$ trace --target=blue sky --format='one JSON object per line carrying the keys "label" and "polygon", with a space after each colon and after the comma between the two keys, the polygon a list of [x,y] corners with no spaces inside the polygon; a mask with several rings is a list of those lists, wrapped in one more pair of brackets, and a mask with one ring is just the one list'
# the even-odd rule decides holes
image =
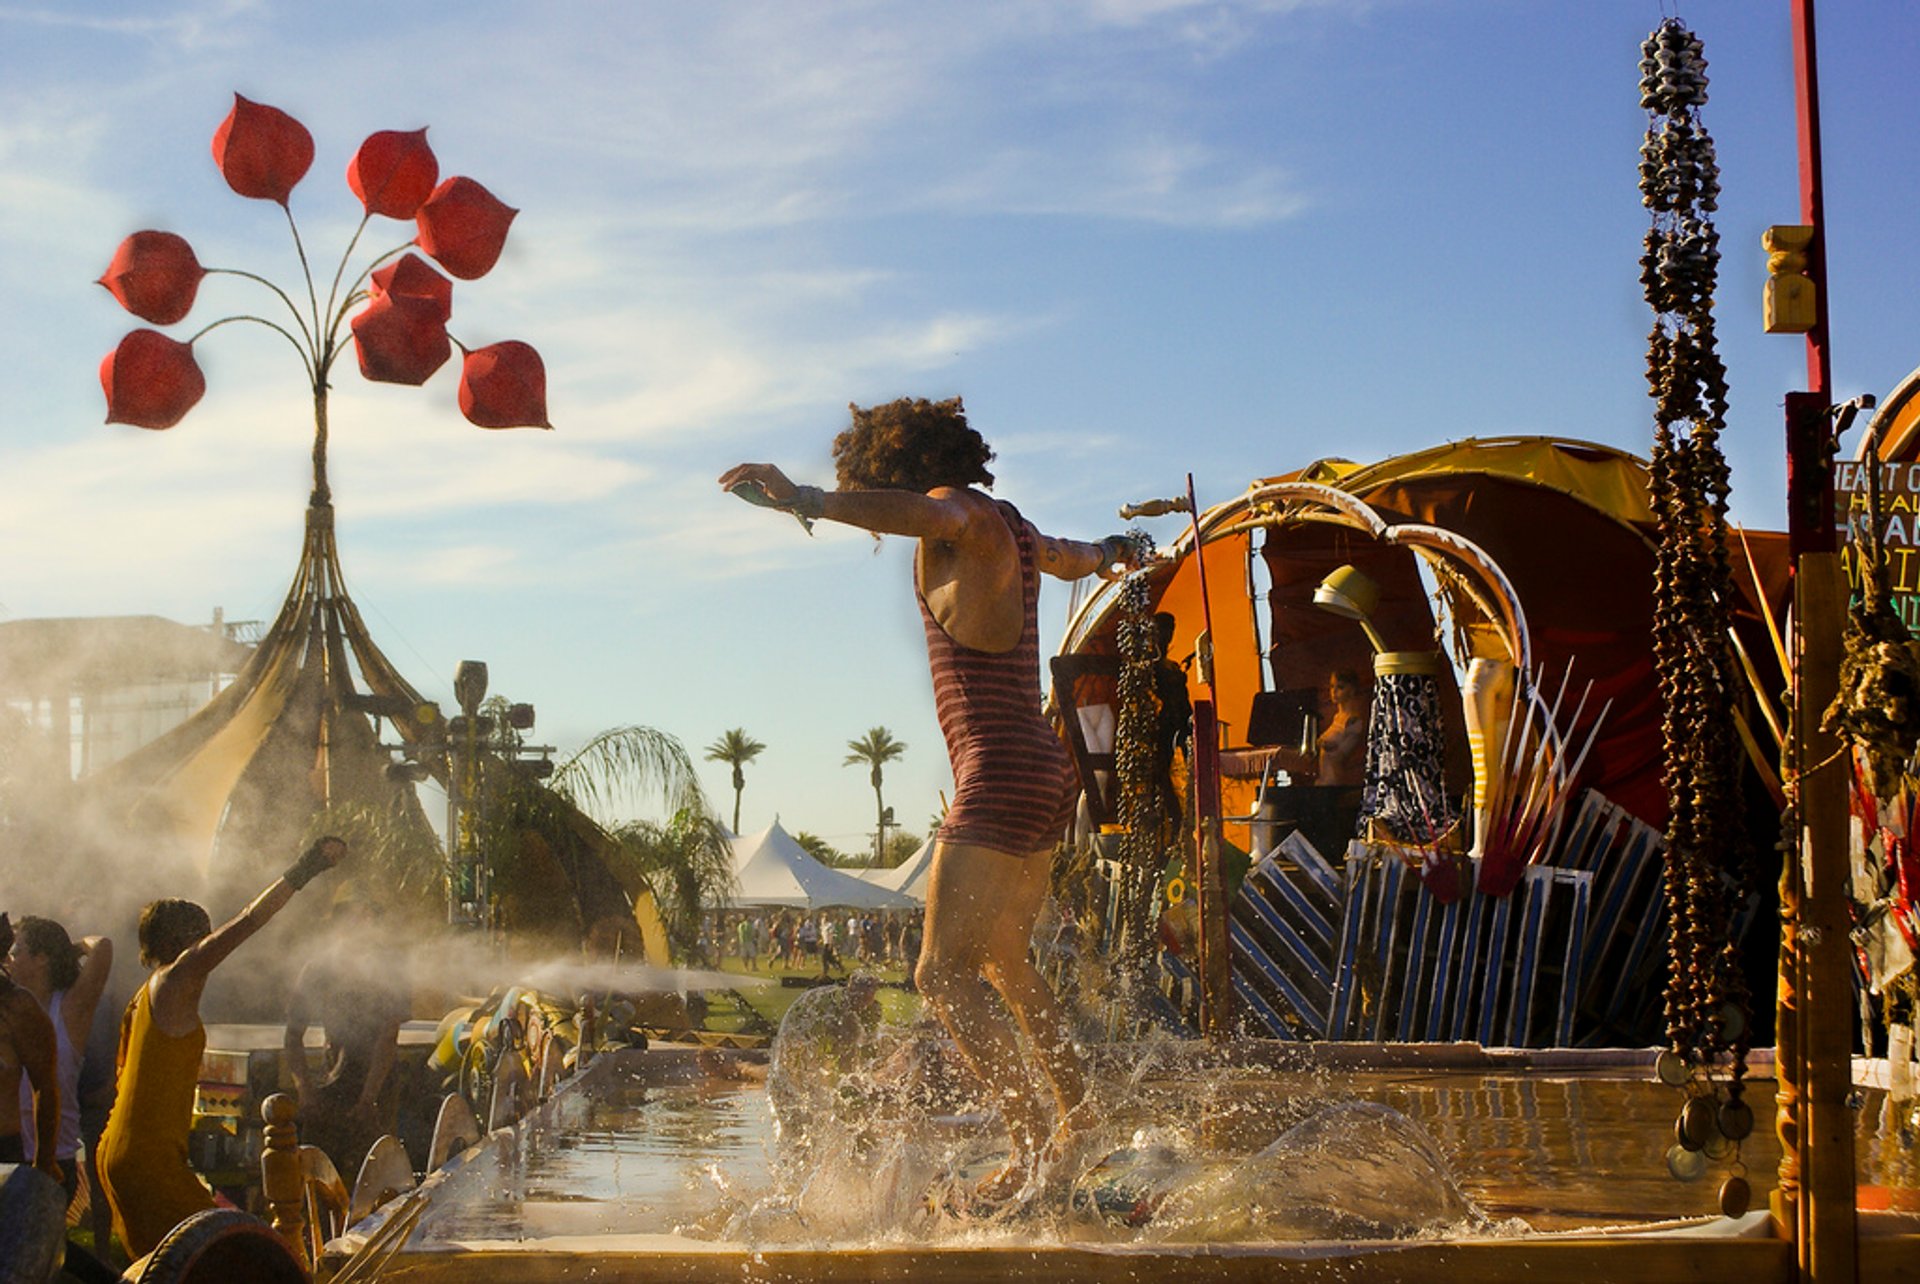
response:
{"label": "blue sky", "polygon": [[[546,357],[554,433],[483,433],[457,415],[451,368],[417,391],[336,379],[332,469],[346,576],[379,641],[416,685],[447,703],[456,662],[487,659],[496,691],[539,706],[539,737],[570,747],[601,727],[644,721],[699,747],[740,725],[770,746],[749,772],[744,828],[773,819],[858,849],[872,816],[865,771],[841,766],[846,740],[883,723],[911,747],[887,785],[901,820],[920,828],[947,782],[901,544],[821,527],[816,537],[719,494],[711,479],[739,459],[775,460],[803,479],[830,481],[827,446],[850,402],[959,394],[998,453],[999,490],[1047,529],[1093,537],[1115,528],[1117,503],[1176,491],[1191,470],[1204,503],[1324,455],[1370,460],[1463,436],[1550,432],[1645,451],[1644,306],[1639,295],[1637,46],[1672,0],[1078,0],[394,5],[106,0],[84,7],[0,5],[0,618],[149,612],[187,621],[271,617],[298,553],[311,420],[291,350],[263,330],[229,326],[199,345],[208,398],[170,433],[104,425],[96,364],[133,322],[93,282],[125,234],[151,226],[184,234],[207,264],[247,268],[291,286],[297,269],[278,209],[228,192],[207,148],[235,90],[293,113],[314,132],[318,159],[291,202],[312,256],[330,269],[359,214],[341,172],[367,132],[427,126],[444,174],[468,173],[522,211],[498,268],[456,291],[454,332],[469,345],[519,337]],[[1835,391],[1886,393],[1920,361],[1914,240],[1920,113],[1910,87],[1920,16],[1904,4],[1826,1],[1820,12]],[[1781,395],[1806,383],[1800,341],[1759,333],[1762,228],[1798,220],[1788,0],[1691,0],[1677,10],[1705,41],[1723,183],[1720,331],[1731,378],[1735,516],[1760,527],[1781,523]],[[175,334],[263,300],[222,279]],[[1049,589],[1042,632],[1057,638],[1068,597]],[[725,769],[703,775],[724,812]]]}

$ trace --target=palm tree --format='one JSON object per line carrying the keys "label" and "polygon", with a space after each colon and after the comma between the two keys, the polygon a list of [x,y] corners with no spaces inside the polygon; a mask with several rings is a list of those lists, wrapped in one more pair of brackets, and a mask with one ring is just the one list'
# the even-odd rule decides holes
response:
{"label": "palm tree", "polygon": [[741,727],[730,730],[706,748],[705,760],[729,763],[732,770],[732,783],[735,794],[735,806],[733,812],[733,832],[739,834],[741,798],[745,782],[743,766],[757,757],[767,746],[751,737]]}
{"label": "palm tree", "polygon": [[[673,946],[685,958],[696,944],[702,907],[724,898],[732,889],[732,850],[702,794],[690,756],[677,738],[649,726],[631,725],[604,730],[554,768],[545,783],[516,773],[488,819],[503,835],[531,834],[564,867],[584,844],[594,849],[622,883],[642,882],[652,894]],[[537,864],[518,871],[509,857],[502,882],[532,896],[544,874]],[[617,820],[614,814],[650,803],[662,804],[673,819],[665,824]],[[510,838],[497,849],[517,853],[520,843]],[[581,832],[582,818],[598,829],[598,837]]]}
{"label": "palm tree", "polygon": [[822,864],[837,868],[856,866],[857,862],[833,846],[825,839],[808,831],[802,830],[792,835],[797,845]]}
{"label": "palm tree", "polygon": [[717,819],[702,809],[683,808],[664,824],[643,820],[633,821],[612,831],[616,846],[609,859],[621,874],[641,880],[653,890],[674,955],[712,967],[718,961],[701,957],[699,945],[703,908],[722,902],[734,891],[732,845]]}
{"label": "palm tree", "polygon": [[904,755],[906,744],[896,740],[891,732],[883,726],[877,726],[868,730],[863,737],[847,742],[849,753],[842,765],[865,763],[871,766],[870,780],[876,796],[877,818],[875,841],[875,863],[878,864],[883,851],[884,837],[887,821],[887,811],[882,797],[883,765]]}

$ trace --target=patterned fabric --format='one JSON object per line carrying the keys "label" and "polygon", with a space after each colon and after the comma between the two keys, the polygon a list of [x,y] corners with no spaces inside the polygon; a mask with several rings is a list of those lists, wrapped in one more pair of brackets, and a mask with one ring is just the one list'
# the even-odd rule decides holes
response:
{"label": "patterned fabric", "polygon": [[1020,857],[1052,846],[1072,820],[1078,781],[1064,745],[1041,713],[1036,613],[1039,585],[1031,527],[1010,504],[995,501],[1017,542],[1022,588],[1022,630],[1014,648],[1004,653],[981,652],[956,642],[935,619],[922,593],[915,589],[925,629],[938,721],[948,748],[956,793],[938,834],[943,842],[975,844]]}
{"label": "patterned fabric", "polygon": [[1459,812],[1444,786],[1444,736],[1437,680],[1430,674],[1395,673],[1378,675],[1371,708],[1359,832],[1364,833],[1368,820],[1377,820],[1393,837],[1408,843],[1431,843],[1455,823]]}

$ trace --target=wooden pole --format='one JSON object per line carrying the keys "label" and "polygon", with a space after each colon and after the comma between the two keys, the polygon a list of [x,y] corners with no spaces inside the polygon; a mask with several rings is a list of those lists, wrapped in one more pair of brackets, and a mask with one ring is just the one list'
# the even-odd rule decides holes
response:
{"label": "wooden pole", "polygon": [[1818,725],[1837,691],[1847,584],[1835,547],[1830,356],[1814,0],[1791,0],[1801,221],[1812,229],[1806,273],[1814,285],[1815,323],[1805,336],[1808,389],[1786,397],[1789,538],[1795,566],[1794,766],[1800,838],[1783,874],[1783,927],[1777,1055],[1782,1153],[1778,1212],[1793,1229],[1800,1277],[1823,1284],[1849,1284],[1856,1278],[1858,1257],[1853,1118],[1846,1100],[1851,1091],[1853,985],[1846,883],[1848,875],[1848,762],[1844,744]]}
{"label": "wooden pole", "polygon": [[1840,621],[1848,601],[1846,577],[1837,554],[1814,552],[1798,558],[1795,592],[1797,631],[1796,679],[1799,741],[1801,841],[1796,854],[1801,895],[1794,953],[1798,974],[1797,1045],[1800,1101],[1797,1139],[1799,1154],[1798,1262],[1804,1279],[1822,1284],[1848,1284],[1855,1279],[1857,1219],[1853,1113],[1849,1107],[1854,1010],[1849,908],[1845,891],[1848,872],[1848,756],[1844,742],[1819,728],[1820,717],[1837,692],[1840,657]]}
{"label": "wooden pole", "polygon": [[277,1092],[263,1101],[264,1147],[261,1158],[262,1195],[267,1205],[270,1225],[310,1273],[314,1265],[308,1252],[305,1178],[302,1172],[296,1119],[297,1109],[294,1098]]}
{"label": "wooden pole", "polygon": [[1204,635],[1202,673],[1208,696],[1194,702],[1192,794],[1196,819],[1195,850],[1201,1033],[1210,1040],[1231,1034],[1231,976],[1224,883],[1221,867],[1221,816],[1217,698],[1211,655],[1213,634],[1199,510],[1191,473],[1186,480],[1188,508],[1192,525],[1194,559],[1203,612]]}

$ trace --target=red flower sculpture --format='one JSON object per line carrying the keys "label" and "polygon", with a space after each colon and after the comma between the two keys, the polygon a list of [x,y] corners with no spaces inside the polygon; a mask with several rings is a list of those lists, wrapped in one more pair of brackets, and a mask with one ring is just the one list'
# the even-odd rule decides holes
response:
{"label": "red flower sculpture", "polygon": [[101,363],[100,378],[108,406],[107,423],[117,422],[154,430],[170,429],[202,398],[206,380],[193,355],[191,344],[180,343],[152,330],[142,329],[129,333]]}
{"label": "red flower sculpture", "polygon": [[437,307],[431,300],[388,294],[374,300],[350,322],[361,372],[369,380],[418,386],[423,383],[451,357],[451,343],[443,321],[434,315]]}
{"label": "red flower sculpture", "polygon": [[[200,335],[232,321],[248,321],[273,330],[297,349],[312,390],[315,419],[313,503],[330,499],[325,473],[329,379],[350,334],[362,375],[372,381],[421,385],[449,360],[456,341],[448,334],[454,283],[409,248],[415,243],[457,278],[475,279],[494,267],[516,213],[469,177],[438,180],[439,164],[422,130],[374,132],[363,141],[346,168],[346,181],[366,210],[323,302],[302,247],[303,299],[250,272],[201,266],[190,244],[170,232],[138,231],[122,242],[101,282],[130,312],[156,325],[183,321],[195,303],[199,282],[210,272],[227,272],[266,287],[288,313],[276,319],[250,314],[217,319],[183,343],[146,328],[129,333],[100,367],[110,421],[161,430],[175,425],[204,394],[205,382],[192,350]],[[279,202],[294,223],[288,197],[313,163],[314,141],[304,126],[283,111],[235,95],[234,107],[214,134],[212,151],[226,183],[242,196]],[[531,346],[510,341],[467,351],[457,397],[463,414],[482,427],[547,426],[544,364]],[[417,221],[416,240],[376,255],[354,276],[348,270],[361,237],[375,215]]]}
{"label": "red flower sculpture", "polygon": [[398,297],[432,302],[435,306],[435,318],[443,324],[450,319],[451,309],[452,282],[442,276],[416,255],[410,253],[395,262],[373,272],[370,278],[370,295],[376,301],[389,294]]}
{"label": "red flower sculpture", "polygon": [[529,427],[552,428],[547,418],[545,369],[541,358],[531,346],[519,341],[505,341],[465,353],[459,389],[459,403],[462,413],[477,426],[493,429]]}
{"label": "red flower sculpture", "polygon": [[480,278],[493,267],[503,247],[510,224],[518,211],[497,200],[484,186],[466,177],[453,177],[440,184],[417,212],[418,244],[454,276],[469,280]]}
{"label": "red flower sculpture", "polygon": [[369,213],[400,219],[412,219],[434,189],[439,173],[438,161],[426,141],[426,128],[411,132],[379,131],[366,138],[347,167],[347,183]]}
{"label": "red flower sculpture", "polygon": [[314,143],[307,129],[287,113],[236,94],[234,107],[216,131],[212,144],[213,156],[225,180],[236,193],[248,198],[272,200],[286,206],[293,187],[304,177],[314,158]]}
{"label": "red flower sculpture", "polygon": [[99,280],[130,313],[154,324],[169,325],[182,320],[192,308],[199,283],[206,273],[186,240],[169,232],[147,230],[134,233],[122,242],[105,274]]}

